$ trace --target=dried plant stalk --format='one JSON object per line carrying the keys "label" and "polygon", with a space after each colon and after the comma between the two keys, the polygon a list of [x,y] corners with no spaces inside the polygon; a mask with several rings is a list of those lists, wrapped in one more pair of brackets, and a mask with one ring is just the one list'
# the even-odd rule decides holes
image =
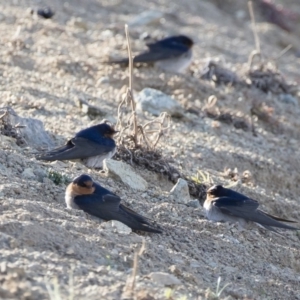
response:
{"label": "dried plant stalk", "polygon": [[[206,190],[206,186],[202,184],[197,184],[183,175],[174,167],[170,163],[171,160],[163,157],[161,152],[156,148],[161,138],[170,127],[170,116],[165,112],[162,113],[157,117],[147,122],[143,126],[139,121],[136,112],[136,104],[133,93],[133,60],[129,36],[128,27],[126,24],[125,26],[129,63],[129,86],[123,96],[118,107],[118,118],[116,127],[120,132],[117,139],[118,147],[118,151],[114,158],[133,164],[134,163],[147,169],[164,175],[171,181],[175,183],[179,178],[183,178],[188,181],[191,195],[203,199]],[[134,271],[137,267],[137,260],[138,256],[135,257],[136,264],[134,266]],[[136,277],[134,273],[132,277]],[[132,290],[134,287],[134,282],[133,284]]]}

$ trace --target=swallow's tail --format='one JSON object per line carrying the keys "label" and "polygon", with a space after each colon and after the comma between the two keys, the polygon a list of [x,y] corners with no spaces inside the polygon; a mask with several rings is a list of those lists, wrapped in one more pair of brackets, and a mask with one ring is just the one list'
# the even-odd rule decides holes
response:
{"label": "swallow's tail", "polygon": [[155,226],[149,222],[151,221],[147,218],[122,205],[120,205],[120,212],[118,215],[118,220],[120,221],[131,228],[131,229],[154,233],[162,233],[162,230],[156,226]]}
{"label": "swallow's tail", "polygon": [[264,213],[263,211],[257,210],[255,216],[252,220],[252,221],[260,224],[269,229],[270,226],[280,228],[292,230],[300,230],[300,228],[297,228],[280,222],[277,220],[285,220],[277,217],[274,217],[271,215]]}
{"label": "swallow's tail", "polygon": [[150,219],[139,214],[133,210],[127,207],[122,204],[120,204],[120,208],[121,210],[126,212],[127,213],[132,216],[134,216],[134,218],[140,222],[144,223],[148,225],[151,225],[151,221]]}
{"label": "swallow's tail", "polygon": [[263,212],[264,214],[273,219],[278,221],[285,222],[293,223],[297,223],[297,221],[291,220],[286,219],[271,215],[265,212]]}
{"label": "swallow's tail", "polygon": [[133,215],[129,215],[128,212],[125,216],[124,214],[123,217],[118,216],[118,221],[122,222],[133,230],[137,230],[142,231],[154,233],[162,233],[162,231],[160,228],[156,227],[153,225],[148,223],[142,222],[136,218],[137,217]]}
{"label": "swallow's tail", "polygon": [[108,61],[107,64],[115,64],[128,65],[129,62],[128,58],[125,58],[121,59],[113,59]]}
{"label": "swallow's tail", "polygon": [[140,225],[135,228],[133,228],[131,229],[138,230],[151,233],[157,233],[161,234],[163,232],[162,230],[151,225],[140,224]]}
{"label": "swallow's tail", "polygon": [[52,161],[57,160],[61,160],[61,158],[62,154],[66,151],[70,149],[70,145],[67,144],[59,148],[54,149],[49,151],[40,153],[34,157],[38,160]]}

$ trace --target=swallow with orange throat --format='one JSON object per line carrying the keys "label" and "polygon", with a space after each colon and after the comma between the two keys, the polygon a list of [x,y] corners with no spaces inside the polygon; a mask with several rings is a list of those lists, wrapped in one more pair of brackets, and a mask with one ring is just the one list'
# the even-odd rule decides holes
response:
{"label": "swallow with orange throat", "polygon": [[207,196],[203,206],[208,219],[217,222],[238,222],[242,227],[246,227],[248,222],[252,222],[257,223],[269,230],[277,232],[273,227],[292,230],[298,230],[300,229],[283,223],[281,222],[293,223],[297,222],[274,216],[269,214],[259,209],[258,210],[259,205],[258,201],[252,199],[242,194],[219,185],[215,185],[207,190]]}
{"label": "swallow with orange throat", "polygon": [[162,230],[152,225],[149,219],[128,208],[121,203],[121,198],[103,187],[98,183],[96,183],[89,175],[83,174],[74,179],[68,186],[66,190],[65,197],[66,204],[68,208],[79,209],[84,211],[89,214],[106,221],[115,220],[122,222],[133,230],[136,230],[154,233],[162,233]]}

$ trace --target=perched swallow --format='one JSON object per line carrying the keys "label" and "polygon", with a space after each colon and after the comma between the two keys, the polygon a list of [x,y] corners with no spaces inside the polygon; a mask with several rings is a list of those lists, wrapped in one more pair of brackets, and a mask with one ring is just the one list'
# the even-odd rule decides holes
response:
{"label": "perched swallow", "polygon": [[[179,35],[166,38],[153,43],[146,44],[149,50],[140,54],[136,55],[133,59],[134,63],[154,63],[155,66],[165,71],[170,72],[181,73],[185,71],[192,62],[192,47],[194,43],[190,38],[183,35]],[[123,59],[110,61],[109,63],[122,64],[128,64],[128,57]]]}
{"label": "perched swallow", "polygon": [[104,159],[112,157],[116,152],[116,144],[113,138],[113,134],[118,133],[109,125],[105,123],[102,123],[97,125],[90,127],[79,132],[63,146],[49,151],[36,157],[36,159],[41,160],[51,161],[60,160],[81,160],[83,164],[90,168],[101,168]]}
{"label": "perched swallow", "polygon": [[55,12],[49,7],[43,7],[45,8],[41,8],[36,10],[32,9],[30,12],[32,13],[30,14],[35,14],[35,13],[39,16],[43,18],[48,19],[52,18],[55,14]]}
{"label": "perched swallow", "polygon": [[147,218],[142,216],[120,203],[121,201],[120,197],[114,194],[97,183],[88,175],[83,174],[74,179],[72,183],[69,184],[66,190],[65,197],[66,204],[68,208],[80,209],[91,215],[98,217],[106,221],[113,220],[120,221],[132,229],[155,233],[161,233],[161,230],[152,226]]}
{"label": "perched swallow", "polygon": [[300,229],[282,223],[279,221],[286,222],[295,223],[297,222],[270,215],[258,209],[259,205],[258,201],[251,199],[244,195],[229,189],[225,188],[220,185],[215,185],[208,189],[206,199],[203,206],[208,219],[217,222],[239,222],[243,228],[249,222],[255,222],[272,231],[276,231],[272,227],[294,230],[298,230]]}

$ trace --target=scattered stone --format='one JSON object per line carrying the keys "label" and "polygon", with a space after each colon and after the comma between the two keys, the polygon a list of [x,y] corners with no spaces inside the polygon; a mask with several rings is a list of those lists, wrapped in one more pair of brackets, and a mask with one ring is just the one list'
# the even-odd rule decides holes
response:
{"label": "scattered stone", "polygon": [[35,167],[33,171],[33,172],[37,178],[37,179],[39,182],[43,182],[43,180],[46,176],[47,178],[47,172],[43,169],[39,167]]}
{"label": "scattered stone", "polygon": [[5,15],[4,15],[0,13],[0,22],[4,21],[5,19]]}
{"label": "scattered stone", "polygon": [[81,111],[84,113],[89,115],[90,116],[94,117],[98,116],[102,116],[106,115],[106,112],[103,111],[99,108],[95,106],[91,105],[86,101],[82,99],[78,98],[77,100],[77,104],[80,109],[81,107]]}
{"label": "scattered stone", "polygon": [[121,222],[114,220],[113,221],[109,221],[111,222],[111,226],[115,229],[116,229],[116,233],[117,232],[120,234],[127,235],[131,233],[132,231],[132,229],[126,225]]}
{"label": "scattered stone", "polygon": [[181,281],[176,277],[174,275],[162,272],[153,272],[149,274],[149,276],[153,282],[159,283],[165,286],[174,285],[180,285],[181,283]]}
{"label": "scattered stone", "polygon": [[213,81],[217,84],[228,84],[235,85],[242,82],[234,72],[226,68],[222,67],[216,62],[209,60],[201,72],[201,79]]}
{"label": "scattered stone", "polygon": [[160,11],[154,10],[147,10],[149,11],[145,11],[136,16],[134,19],[129,22],[129,26],[135,27],[133,26],[143,26],[147,25],[151,23],[156,23],[160,21],[160,20],[164,15],[164,13]]}
{"label": "scattered stone", "polygon": [[184,115],[184,111],[178,102],[169,96],[158,90],[150,88],[144,88],[138,95],[137,100],[136,98],[137,104],[137,110],[142,111],[146,111],[158,117],[162,112],[166,112],[172,116],[177,117],[181,117]]}
{"label": "scattered stone", "polygon": [[298,105],[298,103],[297,99],[290,94],[280,94],[279,99],[281,101],[288,104]]}
{"label": "scattered stone", "polygon": [[4,135],[1,135],[0,133],[0,140],[1,148],[9,147],[14,148],[18,148],[18,145],[16,143],[16,139],[12,137]]}
{"label": "scattered stone", "polygon": [[[14,136],[17,140],[21,138],[25,140],[26,144],[31,147],[53,147],[54,143],[50,137],[44,129],[43,123],[39,120],[31,118],[25,118],[18,116],[16,112],[10,107],[6,107],[4,108],[0,108],[0,114],[6,114],[2,119],[2,121],[6,127],[9,125],[13,134],[17,137]],[[7,135],[9,134],[4,134]]]}
{"label": "scattered stone", "polygon": [[68,25],[75,27],[84,31],[87,31],[89,29],[87,24],[82,18],[78,17],[73,17],[68,23]]}
{"label": "scattered stone", "polygon": [[197,200],[189,200],[191,201],[187,202],[187,206],[195,208],[199,208],[200,206],[199,200],[195,199]]}
{"label": "scattered stone", "polygon": [[171,195],[173,196],[174,201],[178,203],[182,203],[186,204],[190,201],[190,197],[188,184],[184,179],[180,178],[179,178],[175,186],[171,189],[170,194]]}
{"label": "scattered stone", "polygon": [[103,163],[103,169],[110,175],[120,180],[125,184],[131,188],[137,190],[143,191],[147,190],[148,186],[147,182],[139,175],[135,173],[134,169],[129,165],[123,162],[110,159],[106,159]]}
{"label": "scattered stone", "polygon": [[123,235],[127,235],[131,233],[133,233],[132,232],[131,228],[121,222],[114,220],[110,221],[104,222],[103,221],[100,227],[113,232],[116,232]]}
{"label": "scattered stone", "polygon": [[34,174],[32,169],[30,168],[26,168],[22,173],[22,177],[26,179],[34,179],[36,178],[35,174]]}
{"label": "scattered stone", "polygon": [[102,77],[101,76],[97,82],[97,85],[106,84],[108,84],[110,80],[109,81],[109,77],[105,76]]}

